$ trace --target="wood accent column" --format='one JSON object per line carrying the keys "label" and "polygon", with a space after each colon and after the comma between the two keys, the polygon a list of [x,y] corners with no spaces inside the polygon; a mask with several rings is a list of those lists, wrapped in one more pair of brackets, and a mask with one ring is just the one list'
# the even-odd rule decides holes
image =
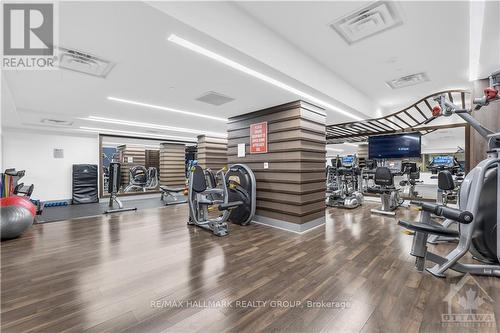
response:
{"label": "wood accent column", "polygon": [[[296,101],[290,103],[230,118],[228,124],[228,159],[230,164],[241,163],[248,165],[254,172],[257,180],[257,198],[256,221],[297,232],[301,232],[324,223],[325,219],[325,165],[326,151],[325,128],[326,116],[323,109],[303,101]],[[250,124],[267,122],[268,134],[268,153],[258,154],[250,154]],[[245,144],[246,157],[238,157],[238,146],[241,142]],[[268,168],[263,167],[268,162]]]}
{"label": "wood accent column", "polygon": [[150,149],[145,151],[145,166],[147,169],[151,167],[153,167],[159,170],[159,150],[152,150]]}
{"label": "wood accent column", "polygon": [[357,150],[356,154],[358,159],[359,167],[362,168],[366,166],[366,160],[368,160],[369,154],[368,148],[368,144],[359,144]]}
{"label": "wood accent column", "polygon": [[145,147],[140,147],[128,145],[121,145],[116,148],[119,153],[121,164],[121,180],[123,186],[127,186],[130,181],[130,177],[129,172],[131,167],[139,165],[144,166],[145,164]]}
{"label": "wood accent column", "polygon": [[[479,121],[482,125],[491,130],[496,132],[500,132],[500,102],[496,101],[491,103],[487,106],[481,108],[480,110],[472,112],[473,117]],[[469,149],[467,153],[470,163],[470,169],[474,168],[479,162],[487,157],[486,151],[488,150],[486,140],[482,137],[472,128],[470,130]],[[485,79],[486,80],[476,80],[473,84],[472,98],[481,97],[483,96],[483,91],[489,84],[489,80]]]}
{"label": "wood accent column", "polygon": [[160,143],[160,168],[159,172],[160,182],[161,185],[181,187],[185,185],[186,180],[185,175],[185,144],[169,143]]}
{"label": "wood accent column", "polygon": [[211,137],[204,135],[198,136],[197,155],[198,164],[204,168],[209,168],[216,171],[226,166],[228,162],[227,151],[227,139]]}

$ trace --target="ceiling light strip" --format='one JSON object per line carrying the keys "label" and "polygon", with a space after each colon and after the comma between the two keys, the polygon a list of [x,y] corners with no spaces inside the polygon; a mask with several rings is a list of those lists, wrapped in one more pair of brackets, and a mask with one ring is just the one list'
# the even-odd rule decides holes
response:
{"label": "ceiling light strip", "polygon": [[469,81],[473,81],[478,79],[479,73],[481,51],[481,47],[484,21],[485,11],[485,0],[478,0],[476,1],[470,1],[469,8],[469,77]]}
{"label": "ceiling light strip", "polygon": [[280,88],[306,99],[313,103],[320,105],[335,111],[355,120],[363,120],[365,119],[355,115],[348,111],[339,108],[331,104],[284,83],[252,69],[238,63],[234,61],[184,39],[172,33],[168,38],[169,41],[215,60],[232,68],[240,71]]}
{"label": "ceiling light strip", "polygon": [[95,116],[90,116],[86,118],[77,118],[83,120],[97,122],[123,125],[146,128],[159,129],[163,130],[179,132],[184,133],[192,133],[198,135],[204,134],[209,136],[225,138],[227,137],[227,133],[214,132],[185,128],[154,124],[150,123],[138,122],[119,119],[110,118]]}
{"label": "ceiling light strip", "polygon": [[146,103],[131,100],[120,98],[109,96],[108,95],[107,99],[113,101],[139,106],[155,109],[172,112],[193,116],[203,118],[227,122],[226,118],[212,116],[198,113],[181,110],[163,106]]}
{"label": "ceiling light strip", "polygon": [[196,142],[197,140],[193,138],[176,136],[164,135],[148,133],[141,132],[127,131],[111,129],[80,126],[79,129],[83,131],[101,133],[112,133],[117,134],[137,136],[147,138],[156,138],[168,140],[176,140],[192,142]]}

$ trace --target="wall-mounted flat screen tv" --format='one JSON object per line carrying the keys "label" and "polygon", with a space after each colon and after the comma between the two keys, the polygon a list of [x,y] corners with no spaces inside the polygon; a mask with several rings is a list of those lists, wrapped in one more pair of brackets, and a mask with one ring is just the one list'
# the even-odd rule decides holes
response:
{"label": "wall-mounted flat screen tv", "polygon": [[369,159],[392,159],[416,157],[421,157],[421,133],[402,133],[400,134],[395,134],[369,137]]}

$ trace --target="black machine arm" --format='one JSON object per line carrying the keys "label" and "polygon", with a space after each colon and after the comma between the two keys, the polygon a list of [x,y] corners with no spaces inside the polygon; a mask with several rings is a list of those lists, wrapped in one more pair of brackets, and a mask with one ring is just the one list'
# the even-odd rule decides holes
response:
{"label": "black machine arm", "polygon": [[411,204],[419,206],[423,210],[429,212],[438,216],[441,216],[458,222],[464,224],[470,224],[473,220],[473,215],[471,212],[441,205],[431,203],[416,201],[412,201]]}
{"label": "black machine arm", "polygon": [[230,210],[238,207],[242,205],[243,205],[243,201],[236,201],[232,202],[224,203],[219,204],[218,209],[219,211]]}

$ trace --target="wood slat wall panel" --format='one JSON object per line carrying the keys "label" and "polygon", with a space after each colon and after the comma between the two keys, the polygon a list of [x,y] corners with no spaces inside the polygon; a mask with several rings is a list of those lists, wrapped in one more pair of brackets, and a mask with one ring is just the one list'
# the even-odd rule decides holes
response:
{"label": "wood slat wall panel", "polygon": [[145,167],[148,168],[153,167],[159,170],[159,150],[153,150],[149,149],[145,151]]}
{"label": "wood slat wall panel", "polygon": [[212,137],[204,135],[200,135],[198,138],[197,156],[198,164],[204,168],[209,168],[213,170],[218,170],[226,166],[228,162],[227,157],[227,140],[225,139]]}
{"label": "wood slat wall panel", "polygon": [[[302,224],[323,217],[325,208],[325,127],[326,117],[322,109],[310,104],[299,101],[270,108],[231,118],[228,123],[228,156],[229,164],[238,163],[246,164],[254,171],[257,181],[257,215],[297,224]],[[268,121],[268,154],[250,154],[249,147],[249,125],[264,121]],[[237,158],[237,146],[240,142],[246,144],[246,156],[242,158]],[[264,161],[269,163],[268,170],[263,167]]]}
{"label": "wood slat wall panel", "polygon": [[[271,151],[278,152],[283,151],[287,152],[292,151],[304,151],[317,152],[321,154],[325,154],[325,143],[319,143],[307,141],[299,140],[282,142],[272,143],[268,143],[268,149]],[[237,155],[237,147],[229,147],[227,151],[228,155]],[[250,152],[250,148],[248,144],[246,144],[246,153],[249,154]]]}
{"label": "wood slat wall panel", "polygon": [[159,174],[160,178],[160,184],[168,186],[185,186],[185,144],[167,143],[162,143],[160,146],[160,170]]}
{"label": "wood slat wall panel", "polygon": [[[276,133],[286,131],[301,129],[307,130],[316,133],[320,135],[325,132],[325,125],[307,120],[298,118],[300,119],[296,119],[288,120],[282,122],[268,123],[268,133]],[[248,136],[248,127],[246,128],[239,129],[232,131],[228,131],[228,140],[244,137]]]}
{"label": "wood slat wall panel", "polygon": [[[303,142],[314,142],[321,143],[325,140],[321,139],[318,139],[318,133],[309,131],[305,129],[296,129],[294,130],[277,132],[275,133],[268,133],[268,143],[284,142],[289,141],[295,141],[299,136]],[[239,143],[249,144],[249,137],[247,136],[245,137],[240,137]],[[234,145],[228,144],[228,147],[234,147]]]}
{"label": "wood slat wall panel", "polygon": [[[302,224],[325,216],[325,209],[324,207],[319,210],[310,214],[299,216],[294,215],[290,214],[286,216],[287,220],[285,221],[292,223],[298,224]],[[255,214],[279,220],[283,218],[283,213],[270,210],[262,209],[257,209]]]}
{"label": "wood slat wall panel", "polygon": [[127,145],[121,145],[116,148],[119,153],[121,164],[121,176],[122,186],[127,186],[130,180],[129,173],[130,168],[138,165],[145,166],[146,159],[145,152],[145,148]]}

